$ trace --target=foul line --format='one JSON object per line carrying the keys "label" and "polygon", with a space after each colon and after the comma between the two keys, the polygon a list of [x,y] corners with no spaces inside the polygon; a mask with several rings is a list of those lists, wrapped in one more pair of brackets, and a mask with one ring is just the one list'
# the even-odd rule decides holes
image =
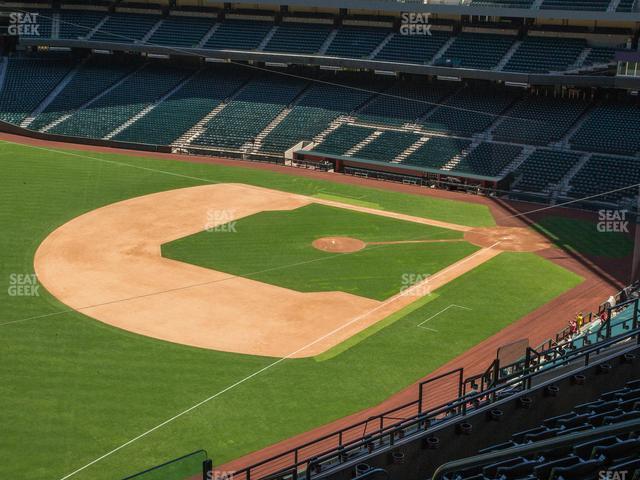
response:
{"label": "foul line", "polygon": [[450,305],[439,312],[433,315],[416,326],[420,328],[421,328],[435,332],[437,332],[437,330],[427,327],[423,325],[439,315],[450,309],[454,307],[470,311],[473,309],[466,307],[453,304]]}
{"label": "foul line", "polygon": [[[70,473],[60,478],[60,480],[65,480],[86,469],[146,436],[214,399],[266,371],[274,367],[310,347],[328,338],[369,315],[397,300],[402,297],[394,296],[381,303],[372,309],[358,316],[311,342],[249,375],[229,386],[168,419],[108,452]],[[419,288],[420,284],[416,284],[407,290]]]}

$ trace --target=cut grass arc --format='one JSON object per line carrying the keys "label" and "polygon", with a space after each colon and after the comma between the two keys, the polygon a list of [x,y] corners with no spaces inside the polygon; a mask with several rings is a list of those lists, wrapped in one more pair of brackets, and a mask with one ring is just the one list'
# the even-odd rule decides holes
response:
{"label": "cut grass arc", "polygon": [[[439,289],[426,303],[391,322],[386,320],[362,332],[358,341],[321,362],[313,358],[285,361],[75,475],[74,479],[107,480],[122,478],[187,452],[205,448],[219,464],[377,404],[496,332],[579,283],[579,277],[535,255],[524,253],[504,253]],[[137,335],[97,322],[77,312],[69,312],[44,290],[39,297],[3,297],[0,306],[1,323],[50,314],[55,316],[4,325],[0,337],[0,383],[4,388],[0,398],[1,450],[4,461],[0,463],[0,479],[41,478],[58,479],[182,411],[266,367],[273,359],[190,348]],[[492,225],[487,207],[403,194],[243,168],[170,161],[111,154],[74,152],[70,154],[0,143],[0,168],[4,180],[0,195],[0,229],[11,234],[1,236],[0,288],[6,293],[10,273],[33,271],[33,255],[40,242],[58,226],[88,211],[132,197],[214,181],[244,183],[309,195],[320,193],[357,198],[389,210],[467,225]],[[454,302],[472,308],[472,313],[450,309],[438,333],[419,330],[415,325]],[[291,395],[292,387],[306,394]]]}
{"label": "cut grass arc", "polygon": [[[447,266],[477,251],[478,247],[465,242],[419,243],[377,243],[408,241],[419,239],[440,240],[460,240],[463,236],[460,232],[317,204],[313,204],[291,211],[264,212],[238,220],[234,226],[237,233],[203,232],[163,245],[162,252],[165,257],[244,277],[249,272],[259,272],[249,275],[251,279],[303,292],[341,291],[378,300],[383,300],[397,294],[414,283],[410,278],[418,279],[441,270]],[[333,236],[352,237],[371,244],[360,251],[344,254],[327,253],[313,248],[312,243],[316,239]],[[285,268],[269,269],[275,265],[290,266]]]}

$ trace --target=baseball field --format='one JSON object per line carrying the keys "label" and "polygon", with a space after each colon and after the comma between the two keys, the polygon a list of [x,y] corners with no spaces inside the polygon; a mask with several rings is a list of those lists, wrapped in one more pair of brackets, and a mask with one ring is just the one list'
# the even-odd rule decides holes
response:
{"label": "baseball field", "polygon": [[631,252],[631,239],[614,233],[598,236],[599,245],[590,244],[588,224],[549,217],[538,229],[560,233],[546,238],[528,229],[500,227],[487,205],[361,186],[243,166],[184,162],[133,155],[22,145],[5,141],[0,144],[2,256],[0,318],[0,426],[0,479],[117,479],[203,447],[218,465],[379,403],[581,283],[582,277],[537,253],[554,245],[580,252],[625,256]]}

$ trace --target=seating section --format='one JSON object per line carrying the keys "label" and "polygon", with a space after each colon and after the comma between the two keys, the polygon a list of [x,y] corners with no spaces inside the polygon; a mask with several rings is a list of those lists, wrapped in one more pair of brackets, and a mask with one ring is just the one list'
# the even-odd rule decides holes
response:
{"label": "seating section", "polygon": [[254,50],[257,48],[274,25],[270,22],[227,20],[219,25],[217,29],[211,37],[205,44],[204,48],[213,49],[235,49]]}
{"label": "seating section", "polygon": [[[330,123],[341,115],[349,113],[367,100],[371,95],[370,93],[327,84],[316,84],[311,86],[282,122],[275,127],[265,138],[260,149],[269,152],[283,152],[300,141],[312,139],[326,129]],[[350,83],[345,79],[337,79],[341,83]]]}
{"label": "seating section", "polygon": [[610,3],[610,0],[544,0],[540,8],[550,10],[569,10],[592,11],[606,11]]}
{"label": "seating section", "polygon": [[539,193],[543,192],[552,185],[557,185],[579,161],[582,155],[578,153],[554,150],[539,149],[527,158],[515,171],[517,182],[513,187],[520,190]]}
{"label": "seating section", "polygon": [[593,109],[589,117],[570,140],[571,145],[575,148],[590,151],[594,151],[606,153],[616,153],[628,155],[633,155],[640,151],[640,131],[637,127],[640,116],[640,106],[628,103],[606,104]]}
{"label": "seating section", "polygon": [[529,72],[534,73],[544,73],[552,71],[562,71],[566,70],[571,66],[576,63],[581,53],[587,46],[586,42],[582,39],[566,38],[554,38],[529,36],[522,43],[503,69],[506,71]]}
{"label": "seating section", "polygon": [[127,121],[177,86],[183,78],[190,74],[188,70],[159,65],[149,64],[139,70],[106,94],[85,108],[77,111],[67,119],[52,128],[48,132],[66,135],[96,138],[104,138]]}
{"label": "seating section", "polygon": [[203,118],[223,101],[234,93],[248,78],[248,71],[235,68],[214,69],[208,68],[197,73],[176,92],[157,106],[146,115],[115,136],[113,140],[161,145],[168,145],[174,142],[194,125]]}
{"label": "seating section", "polygon": [[[619,189],[640,183],[640,158],[628,158],[593,155],[571,180],[571,188],[568,195],[574,198],[581,198],[614,190]],[[638,195],[638,186],[628,189],[601,196],[598,200],[606,202],[616,203],[625,198],[631,198]]]}
{"label": "seating section", "polygon": [[324,140],[324,141],[315,147],[314,151],[332,155],[344,155],[350,149],[370,136],[375,130],[369,128],[346,124],[339,126],[336,130],[332,131]]}
{"label": "seating section", "polygon": [[340,29],[327,50],[326,54],[332,56],[358,58],[367,58],[375,49],[387,36],[391,31],[386,29],[359,27],[344,27]]}
{"label": "seating section", "polygon": [[183,17],[176,16],[167,18],[163,20],[159,28],[153,34],[148,41],[152,44],[183,47],[197,47],[199,43],[206,34],[214,25],[214,19],[209,18]]}
{"label": "seating section", "polygon": [[207,123],[203,132],[192,141],[196,145],[238,149],[247,143],[252,144],[259,133],[266,128],[271,121],[298,95],[305,86],[305,82],[295,79],[285,79],[266,75],[253,80],[242,89],[237,97],[227,105]]}
{"label": "seating section", "polygon": [[393,36],[375,56],[376,60],[407,63],[426,64],[430,63],[435,55],[445,44],[450,37],[449,33],[436,30],[432,30],[430,35],[403,35],[396,32]]}
{"label": "seating section", "polygon": [[465,135],[470,135],[484,130],[491,125],[508,106],[516,99],[513,93],[505,89],[479,88],[464,88],[446,100],[443,105],[435,109],[432,114],[428,116],[422,125],[424,129],[436,132],[446,132]]}
{"label": "seating section", "polygon": [[304,24],[294,23],[282,23],[277,29],[275,33],[264,48],[265,51],[299,53],[314,53],[318,52],[331,31],[332,27],[330,25],[305,23]]}
{"label": "seating section", "polygon": [[406,81],[399,81],[381,95],[377,97],[358,113],[358,121],[366,123],[397,126],[406,123],[412,123],[431,110],[447,95],[451,93],[452,88],[449,84],[433,83],[418,83]]}
{"label": "seating section", "polygon": [[430,137],[428,141],[405,158],[401,163],[403,164],[427,168],[440,169],[455,157],[464,154],[471,144],[470,140],[459,139],[448,137]]}
{"label": "seating section", "polygon": [[[518,479],[537,480],[594,479],[603,478],[608,471],[620,475],[622,471],[626,471],[625,478],[636,478],[640,473],[640,437],[637,432],[623,433],[614,435],[598,434],[597,428],[640,418],[640,380],[631,380],[623,388],[602,394],[598,399],[575,406],[572,411],[545,420],[537,427],[513,434],[510,440],[481,450],[482,454],[495,453],[514,447],[529,445],[532,449],[532,453],[524,455],[515,455],[509,459],[500,461],[488,460],[485,464],[455,472],[445,476],[445,480],[491,480]],[[570,446],[557,448],[541,447],[537,450],[535,442],[593,430],[593,435]]]}
{"label": "seating section", "polygon": [[64,10],[60,12],[60,21],[59,38],[64,39],[82,39],[87,37],[90,33],[107,14],[107,12]]}
{"label": "seating section", "polygon": [[616,10],[618,12],[632,12],[634,4],[636,3],[636,0],[620,0],[620,2]]}
{"label": "seating section", "polygon": [[[57,52],[35,57],[22,54],[10,56],[0,99],[0,119],[18,124],[29,118],[24,127],[56,134],[162,145],[183,144],[218,149],[278,155],[301,141],[319,142],[314,151],[341,156],[375,132],[370,141],[351,155],[356,158],[453,172],[462,176],[499,177],[517,159],[522,160],[515,171],[513,189],[538,193],[558,192],[554,197],[580,198],[640,183],[640,131],[636,127],[640,113],[640,107],[631,98],[614,103],[602,98],[596,108],[588,101],[522,93],[521,89],[491,87],[482,82],[457,83],[406,77],[399,80],[359,73],[325,73],[315,82],[275,73],[261,73],[250,80],[255,70],[228,64],[205,64],[197,70],[171,65],[165,61],[121,55],[95,54],[81,61],[66,53]],[[616,202],[637,195],[635,189],[603,195],[603,202]],[[34,112],[54,89],[57,94],[34,116]],[[559,184],[571,173],[570,185]],[[67,75],[65,87],[56,88]]]}
{"label": "seating section", "polygon": [[545,96],[529,96],[522,99],[500,122],[493,132],[493,138],[498,140],[539,145],[545,145],[561,139],[588,107],[588,102],[579,100],[571,100]]}
{"label": "seating section", "polygon": [[153,15],[137,14],[110,14],[108,20],[89,38],[94,41],[121,43],[132,43],[142,40],[144,37],[161,18],[161,17]]}
{"label": "seating section", "polygon": [[498,65],[500,61],[508,51],[515,41],[515,37],[508,35],[476,34],[474,33],[461,33],[444,53],[441,59],[435,64],[449,64],[460,67],[482,69],[492,69]]}
{"label": "seating section", "polygon": [[43,100],[48,96],[70,71],[73,65],[69,60],[58,58],[25,58],[18,57],[9,59],[4,85],[0,91],[0,119],[10,123],[19,124],[40,105]]}
{"label": "seating section", "polygon": [[[368,58],[375,52],[375,60],[425,65],[433,62],[437,65],[478,69],[495,69],[516,41],[516,36],[490,33],[461,32],[441,57],[434,61],[435,55],[452,36],[450,31],[432,29],[429,34],[404,35],[401,31],[393,33],[392,29],[357,26],[344,26],[337,29],[337,33],[328,47],[325,55],[349,58]],[[212,17],[173,14],[167,17],[151,14],[72,10],[67,7],[61,10],[34,10],[38,15],[38,37],[52,37],[52,16],[60,15],[59,38],[78,40],[90,35],[92,41],[123,43],[139,43],[160,22],[157,28],[147,41],[152,44],[188,48],[197,47],[217,21]],[[271,20],[244,20],[230,18],[217,25],[215,31],[202,48],[215,49],[256,50],[275,26],[273,35],[264,47],[264,51],[278,53],[317,54],[334,27],[328,24],[287,21],[277,25]],[[574,65],[587,45],[585,39],[528,36],[505,67],[504,71],[539,73],[565,70]],[[598,10],[609,4],[609,0],[543,0],[542,9],[570,8],[580,10]],[[605,47],[593,47],[582,65],[586,66],[611,62],[616,49]],[[481,5],[529,8],[533,0],[472,0],[471,5]],[[617,11],[631,11],[633,0],[621,0]],[[106,21],[97,32],[92,31],[106,17]]]}
{"label": "seating section", "polygon": [[496,177],[522,153],[523,147],[514,145],[483,142],[475,148],[458,163],[451,170],[481,176]]}
{"label": "seating section", "polygon": [[616,50],[612,48],[602,47],[593,47],[583,63],[584,66],[587,66],[595,64],[606,64],[614,62],[615,52]]}
{"label": "seating section", "polygon": [[104,92],[140,65],[128,59],[119,60],[109,58],[105,59],[99,55],[90,59],[79,69],[71,80],[49,105],[30,123],[29,128],[33,130],[41,130],[63,116],[71,113]]}
{"label": "seating section", "polygon": [[413,133],[396,131],[390,131],[385,131],[353,155],[353,157],[384,162],[390,162],[412,145],[421,137]]}

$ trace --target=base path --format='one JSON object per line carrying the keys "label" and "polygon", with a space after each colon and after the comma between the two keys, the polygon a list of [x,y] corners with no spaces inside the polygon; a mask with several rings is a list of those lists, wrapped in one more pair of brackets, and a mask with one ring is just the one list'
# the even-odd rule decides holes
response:
{"label": "base path", "polygon": [[[97,209],[80,216],[61,226],[46,238],[35,253],[34,266],[40,283],[66,305],[105,323],[143,335],[187,345],[232,352],[279,357],[307,357],[322,353],[496,255],[501,251],[495,247],[484,248],[436,273],[420,284],[384,301],[378,301],[343,292],[324,292],[304,293],[162,257],[160,245],[216,226],[215,217],[222,224],[264,211],[295,209],[314,202],[374,214],[464,231],[470,228],[421,218],[333,202],[241,184],[218,184],[172,190],[130,199]],[[343,248],[347,242],[355,252],[365,244],[355,239],[320,239],[324,249]]]}

